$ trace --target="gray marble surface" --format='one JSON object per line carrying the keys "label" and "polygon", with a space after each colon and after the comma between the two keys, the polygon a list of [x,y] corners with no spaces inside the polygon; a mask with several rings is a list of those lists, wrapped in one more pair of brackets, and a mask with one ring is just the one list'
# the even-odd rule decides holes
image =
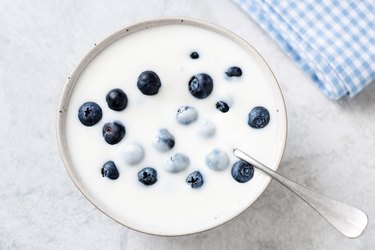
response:
{"label": "gray marble surface", "polygon": [[[141,0],[73,1],[42,0],[28,1],[0,0],[0,155],[2,161],[0,179],[0,249],[241,249],[374,249],[375,245],[375,181],[375,84],[369,86],[355,98],[333,102],[325,98],[306,76],[257,25],[228,0],[194,0],[190,1],[174,0]],[[355,240],[346,239],[331,227],[305,204],[276,182],[272,183],[259,200],[240,216],[226,224],[213,230],[192,236],[168,238],[151,236],[135,232],[119,225],[97,210],[81,195],[67,175],[58,152],[55,133],[55,120],[58,100],[66,78],[76,63],[95,43],[128,24],[151,17],[175,15],[196,17],[225,27],[244,37],[261,52],[274,71],[284,93],[288,111],[289,133],[285,155],[280,168],[280,172],[319,192],[362,208],[369,213],[370,223],[363,236]]]}

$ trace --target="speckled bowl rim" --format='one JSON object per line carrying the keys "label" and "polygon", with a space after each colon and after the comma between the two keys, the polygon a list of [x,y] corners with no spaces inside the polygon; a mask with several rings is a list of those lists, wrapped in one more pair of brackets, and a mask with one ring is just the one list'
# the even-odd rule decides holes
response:
{"label": "speckled bowl rim", "polygon": [[81,182],[79,176],[75,173],[73,164],[70,157],[66,137],[66,116],[70,99],[76,83],[81,74],[92,60],[103,50],[116,41],[129,34],[145,29],[153,27],[174,24],[182,24],[200,27],[220,34],[228,38],[241,45],[254,55],[258,57],[257,62],[264,65],[261,65],[269,70],[270,76],[275,82],[283,104],[279,108],[285,116],[284,118],[285,124],[284,123],[285,131],[281,136],[284,141],[281,152],[276,161],[277,162],[275,170],[277,170],[284,154],[286,143],[288,127],[285,101],[279,84],[273,72],[265,60],[257,50],[245,40],[236,34],[224,28],[208,22],[188,17],[162,17],[138,22],[122,29],[112,34],[101,42],[97,44],[82,58],[73,70],[66,82],[61,95],[57,115],[57,141],[60,153],[65,167],[70,177],[76,186],[88,201],[94,205],[99,210],[118,223],[128,228],[142,233],[159,236],[182,236],[194,234],[207,231],[222,225],[242,214],[246,210],[257,200],[270,184],[271,178],[265,181],[258,194],[254,196],[250,204],[228,219],[223,221],[218,225],[184,234],[159,234],[148,231],[130,227],[113,216],[110,210],[100,206],[101,204],[87,192],[85,192],[86,188]]}

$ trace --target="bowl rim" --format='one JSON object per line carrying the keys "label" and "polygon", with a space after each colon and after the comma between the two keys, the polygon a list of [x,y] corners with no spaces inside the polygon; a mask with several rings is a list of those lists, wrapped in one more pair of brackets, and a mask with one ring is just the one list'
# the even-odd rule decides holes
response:
{"label": "bowl rim", "polygon": [[137,22],[127,26],[111,34],[100,42],[95,44],[78,62],[66,80],[60,96],[56,121],[56,133],[58,146],[60,155],[63,161],[64,166],[74,184],[85,198],[95,207],[100,211],[116,222],[126,227],[135,231],[151,235],[167,237],[184,236],[195,234],[208,231],[223,225],[239,216],[258,200],[270,184],[272,178],[270,177],[265,182],[263,186],[250,204],[237,214],[223,221],[219,224],[209,228],[182,234],[167,234],[150,232],[129,226],[118,220],[112,215],[110,210],[102,207],[95,203],[95,199],[85,192],[85,188],[82,184],[79,177],[73,172],[74,166],[70,158],[65,132],[66,132],[66,116],[70,99],[76,83],[81,74],[92,60],[102,51],[110,45],[120,39],[132,33],[140,31],[149,28],[166,25],[177,24],[183,24],[195,26],[215,32],[239,43],[258,57],[258,62],[263,63],[265,67],[269,70],[270,75],[275,82],[280,95],[282,104],[280,108],[284,116],[285,125],[284,123],[285,130],[282,136],[284,141],[282,145],[282,149],[276,160],[276,165],[275,172],[279,167],[285,152],[288,130],[287,112],[286,110],[285,99],[281,90],[280,86],[274,73],[262,55],[247,41],[238,35],[225,28],[207,21],[189,17],[175,16],[163,17],[153,18]]}

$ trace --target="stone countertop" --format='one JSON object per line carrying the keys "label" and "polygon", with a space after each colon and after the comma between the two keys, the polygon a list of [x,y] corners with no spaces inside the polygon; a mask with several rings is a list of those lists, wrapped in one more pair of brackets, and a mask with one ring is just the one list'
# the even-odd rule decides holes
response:
{"label": "stone countertop", "polygon": [[[131,1],[127,0],[87,1],[41,1],[1,0],[0,19],[0,105],[1,109],[0,128],[0,154],[2,161],[0,179],[0,249],[244,249],[372,249],[375,245],[375,173],[375,84],[371,85],[353,99],[346,98],[336,103],[325,98],[311,81],[252,20],[229,0],[174,0]],[[151,236],[132,231],[118,224],[99,211],[82,196],[68,176],[58,153],[55,131],[55,122],[58,100],[66,79],[76,63],[94,44],[120,28],[138,21],[152,17],[181,15],[199,18],[218,24],[244,37],[262,54],[273,70],[278,79],[285,97],[289,123],[288,140],[284,158],[279,171],[313,190],[364,209],[370,217],[369,225],[362,237],[353,240],[345,238],[329,225],[304,203],[280,185],[273,181],[263,195],[245,212],[230,222],[211,231],[189,236],[172,238]]]}

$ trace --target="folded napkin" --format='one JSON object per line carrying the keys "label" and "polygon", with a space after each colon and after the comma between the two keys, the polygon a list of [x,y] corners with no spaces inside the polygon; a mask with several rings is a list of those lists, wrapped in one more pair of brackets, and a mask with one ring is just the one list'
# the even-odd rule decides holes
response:
{"label": "folded napkin", "polygon": [[305,0],[301,1],[283,0],[233,0],[261,26],[292,58],[312,79],[325,95],[330,98],[336,100],[345,95],[354,96],[375,78],[375,0]]}

